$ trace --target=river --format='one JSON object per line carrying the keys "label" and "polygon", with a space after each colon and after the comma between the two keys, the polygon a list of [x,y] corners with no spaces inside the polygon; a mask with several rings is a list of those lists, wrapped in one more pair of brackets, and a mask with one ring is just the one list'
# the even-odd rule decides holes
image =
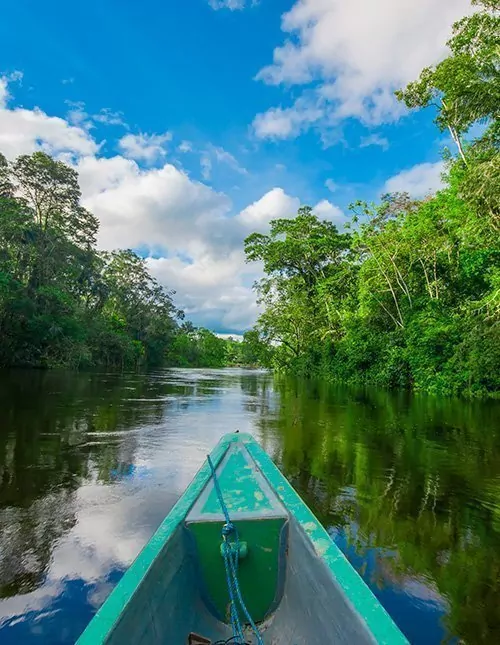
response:
{"label": "river", "polygon": [[0,642],[4,645],[72,644],[185,488],[207,454],[223,433],[237,429],[254,434],[288,477],[412,643],[500,643],[500,402],[464,402],[376,390],[362,390],[276,378],[262,371],[229,369],[225,370],[169,370],[145,375],[53,372],[14,370],[0,373]]}

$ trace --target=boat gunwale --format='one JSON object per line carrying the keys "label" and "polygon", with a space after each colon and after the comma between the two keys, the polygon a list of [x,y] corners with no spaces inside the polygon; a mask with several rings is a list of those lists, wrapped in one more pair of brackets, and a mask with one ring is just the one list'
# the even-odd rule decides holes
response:
{"label": "boat gunwale", "polygon": [[377,644],[410,645],[408,640],[359,574],[354,568],[320,522],[264,450],[251,435],[241,435],[249,453],[289,513],[302,529],[313,546],[316,554],[321,558],[330,571],[333,579],[355,611],[363,620]]}
{"label": "boat gunwale", "polygon": [[[212,477],[211,470],[206,458],[203,463],[184,492],[164,519],[149,541],[144,546],[111,593],[93,617],[74,645],[97,645],[105,643],[117,625],[128,604],[142,583],[166,544],[183,521],[198,497]],[[225,434],[210,454],[215,468],[221,462],[231,443],[235,442],[239,436],[238,434]]]}

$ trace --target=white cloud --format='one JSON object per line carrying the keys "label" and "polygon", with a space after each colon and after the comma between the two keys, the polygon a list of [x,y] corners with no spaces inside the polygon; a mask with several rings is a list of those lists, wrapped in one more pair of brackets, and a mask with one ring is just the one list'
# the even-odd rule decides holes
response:
{"label": "white cloud", "polygon": [[189,262],[179,257],[154,259],[148,261],[151,271],[159,280],[177,290],[179,304],[189,316],[194,314],[198,323],[210,327],[241,330],[250,328],[259,313],[252,287],[253,282],[262,276],[261,263],[246,264],[242,249],[244,238],[252,232],[267,232],[271,219],[295,217],[300,204],[299,199],[289,196],[280,188],[274,188],[234,217],[227,217],[228,209],[221,208],[199,222],[197,230],[204,243],[199,242]]}
{"label": "white cloud", "polygon": [[253,123],[256,134],[259,138],[284,139],[294,136],[296,136],[313,124],[318,122],[324,117],[324,110],[320,102],[315,102],[305,96],[296,101],[293,107],[284,109],[281,107],[273,108],[262,114],[258,114],[255,118]]}
{"label": "white cloud", "polygon": [[259,266],[246,265],[242,250],[235,250],[221,257],[214,257],[211,253],[201,254],[191,263],[178,258],[148,259],[148,265],[152,273],[163,283],[167,284],[177,291],[179,306],[183,308],[188,318],[194,315],[198,324],[214,329],[245,330],[253,324],[258,314],[258,310],[254,293],[251,287],[253,281],[261,275]]}
{"label": "white cloud", "polygon": [[[166,287],[176,289],[176,303],[186,311],[196,324],[203,324],[219,331],[242,331],[252,325],[258,312],[251,283],[261,275],[260,263],[246,264],[242,248],[244,238],[254,230],[267,231],[270,219],[295,216],[300,203],[298,199],[287,194],[280,188],[274,188],[239,213],[234,215],[230,198],[195,180],[174,165],[164,161],[156,167],[141,167],[135,158],[151,160],[163,152],[163,144],[170,139],[170,135],[144,135],[140,138],[121,138],[120,145],[128,152],[110,157],[100,156],[100,145],[92,135],[95,130],[71,124],[65,119],[49,116],[40,109],[29,110],[13,107],[8,102],[8,79],[0,79],[0,149],[9,159],[38,150],[44,150],[73,165],[79,174],[83,205],[96,215],[100,222],[98,242],[100,248],[149,248],[160,258],[148,260],[150,268]],[[229,165],[242,174],[246,172],[232,155],[223,149],[210,146],[208,160]]]}
{"label": "white cloud", "polygon": [[[290,219],[296,216],[301,203],[298,198],[289,196],[282,188],[273,188],[261,198],[247,207],[235,218],[235,222],[240,226],[250,232],[265,232],[269,230],[269,224],[271,220],[278,219]],[[342,210],[337,206],[326,200],[322,200],[313,207],[313,212],[322,219],[330,220],[337,224],[342,225],[346,219]]]}
{"label": "white cloud", "polygon": [[371,146],[378,146],[385,150],[389,149],[389,142],[387,138],[382,136],[378,134],[373,134],[362,138],[359,145],[360,148],[363,148]]}
{"label": "white cloud", "polygon": [[123,113],[111,110],[110,108],[102,108],[99,113],[92,116],[92,119],[97,122],[107,125],[120,125],[124,126]]}
{"label": "white cloud", "polygon": [[141,133],[137,135],[131,134],[124,135],[119,141],[119,146],[126,158],[152,163],[166,155],[165,144],[172,139],[172,135],[169,131],[163,134],[152,134],[150,135]]}
{"label": "white cloud", "polygon": [[423,163],[401,172],[386,181],[383,188],[383,192],[387,193],[396,192],[407,192],[412,196],[416,198],[420,198],[434,193],[441,188],[443,183],[441,178],[444,168],[444,162],[440,161],[435,163]]}
{"label": "white cloud", "polygon": [[184,140],[177,146],[178,153],[195,153],[200,155],[200,160],[201,174],[204,180],[209,180],[212,176],[212,171],[215,164],[225,165],[235,172],[242,175],[248,175],[248,170],[241,165],[234,155],[229,152],[222,147],[211,144],[208,144],[205,148],[196,150],[190,141]]}
{"label": "white cloud", "polygon": [[250,232],[257,231],[261,232],[267,230],[270,221],[274,219],[285,218],[291,218],[295,216],[300,206],[300,200],[286,194],[282,188],[273,188],[260,199],[247,207],[238,215],[238,221]]}
{"label": "white cloud", "polygon": [[327,200],[323,200],[316,204],[313,208],[313,212],[321,219],[325,220],[329,220],[339,227],[342,227],[347,220],[347,219],[343,211],[337,206],[333,204]]}
{"label": "white cloud", "polygon": [[66,119],[73,125],[81,128],[85,130],[89,130],[94,127],[89,114],[86,111],[85,104],[80,101],[66,101],[66,103],[70,108],[66,115]]}
{"label": "white cloud", "polygon": [[205,229],[207,222],[223,217],[230,210],[230,200],[224,195],[217,193],[205,185],[191,180],[186,174],[169,163],[157,169],[141,170],[134,161],[118,157],[112,158],[83,158],[78,164],[85,206],[100,219],[99,243],[104,248],[135,248],[141,246],[168,248],[170,252],[186,252],[196,254],[205,250],[208,238]]}
{"label": "white cloud", "polygon": [[238,342],[242,342],[243,340],[243,335],[241,334],[220,333],[219,333],[215,334],[220,338],[225,339],[231,339]]}
{"label": "white cloud", "polygon": [[23,77],[22,72],[18,71],[14,71],[13,73],[0,77],[0,109],[6,107],[8,102],[11,97],[8,88],[9,83],[16,82],[21,82]]}
{"label": "white cloud", "polygon": [[337,190],[338,190],[338,185],[330,178],[325,181],[325,186],[329,191],[333,193]]}
{"label": "white cloud", "polygon": [[297,0],[289,12],[282,15],[282,29],[287,35],[284,44],[274,50],[273,63],[260,71],[257,78],[269,84],[302,85],[310,87],[289,108],[274,107],[255,117],[254,125],[257,136],[273,138],[295,136],[305,129],[314,125],[321,129],[327,129],[350,117],[354,117],[369,125],[393,121],[401,116],[403,109],[393,95],[393,91],[418,76],[422,68],[437,61],[447,53],[445,45],[453,22],[471,10],[470,0],[422,0],[418,2],[411,0],[350,0]]}
{"label": "white cloud", "polygon": [[[214,164],[221,164],[225,165],[235,172],[242,175],[247,175],[248,171],[243,167],[233,155],[220,146],[215,146],[210,144],[204,149],[199,151],[201,172],[202,178],[207,181],[211,178]],[[182,142],[178,149],[181,152],[192,152],[193,148],[189,142]]]}
{"label": "white cloud", "polygon": [[211,149],[217,161],[220,163],[226,164],[236,172],[243,175],[247,175],[248,171],[243,167],[239,163],[235,157],[230,153],[221,147],[211,146]]}
{"label": "white cloud", "polygon": [[0,109],[4,109],[5,108],[10,97],[10,95],[8,91],[8,83],[6,79],[2,78],[0,78]]}
{"label": "white cloud", "polygon": [[177,148],[178,152],[185,153],[192,152],[193,148],[191,142],[185,140],[181,142]]}
{"label": "white cloud", "polygon": [[8,108],[9,97],[8,86],[9,79],[2,77],[0,81],[0,149],[7,158],[12,159],[21,154],[29,154],[36,150],[43,150],[50,154],[55,154],[66,152],[78,155],[93,155],[98,152],[99,146],[84,128],[72,125],[62,118],[49,116],[38,108],[31,110],[20,108]]}

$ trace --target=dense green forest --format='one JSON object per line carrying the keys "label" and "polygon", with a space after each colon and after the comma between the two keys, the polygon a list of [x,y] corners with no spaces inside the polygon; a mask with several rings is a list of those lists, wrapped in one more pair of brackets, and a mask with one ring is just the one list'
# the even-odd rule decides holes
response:
{"label": "dense green forest", "polygon": [[96,249],[97,219],[81,206],[77,172],[40,151],[9,163],[0,153],[0,367],[13,365],[82,368],[96,366],[134,368],[167,365],[205,367],[258,364],[295,373],[393,387],[410,387],[443,394],[486,395],[500,391],[500,101],[499,46],[500,21],[496,0],[477,0],[477,12],[454,24],[449,56],[436,66],[423,70],[419,79],[395,94],[410,108],[430,107],[440,131],[447,132],[457,154],[445,151],[444,187],[435,195],[418,201],[407,194],[385,194],[378,205],[358,202],[352,205],[352,221],[342,233],[330,222],[320,220],[304,205],[295,219],[274,220],[268,235],[254,233],[244,241],[248,261],[262,260],[266,276],[255,286],[263,312],[254,329],[246,333],[242,342],[221,339],[206,329],[196,329],[175,306],[173,296],[148,273],[146,261],[128,249],[102,253]]}
{"label": "dense green forest", "polygon": [[130,250],[99,252],[95,246],[98,223],[95,217],[81,206],[77,173],[73,169],[40,151],[30,156],[21,156],[11,164],[0,154],[0,366],[23,366],[83,368],[95,366],[134,368],[173,365],[201,367],[219,367],[236,364],[254,365],[258,362],[254,347],[255,332],[248,332],[243,342],[220,338],[208,330],[195,328],[174,305],[173,294],[167,291],[149,274],[145,260]]}
{"label": "dense green forest", "polygon": [[395,94],[410,108],[428,108],[435,113],[438,128],[449,135],[457,156],[445,151],[446,168],[443,187],[437,194],[418,201],[405,194],[386,194],[377,205],[360,202],[351,205],[352,219],[346,232],[340,233],[332,223],[318,220],[309,207],[301,208],[295,220],[274,220],[268,235],[254,233],[244,242],[248,261],[262,260],[266,275],[256,287],[264,311],[256,326],[261,340],[274,347],[271,363],[277,369],[353,382],[357,381],[392,387],[408,387],[443,394],[487,395],[500,392],[500,22],[497,0],[477,0],[477,12],[454,24],[449,56],[435,67],[423,70],[419,79]]}

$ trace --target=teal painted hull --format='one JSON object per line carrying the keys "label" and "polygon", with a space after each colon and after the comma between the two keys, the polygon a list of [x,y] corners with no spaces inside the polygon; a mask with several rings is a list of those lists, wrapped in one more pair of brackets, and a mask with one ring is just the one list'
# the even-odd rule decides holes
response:
{"label": "teal painted hull", "polygon": [[[257,623],[265,645],[324,645],[328,643],[362,644],[375,643],[398,645],[408,642],[375,597],[330,538],[319,522],[262,449],[251,436],[237,433],[224,436],[211,455],[230,516],[246,546],[245,556],[239,562],[239,579],[243,597],[252,617]],[[190,634],[197,634],[207,639],[193,642],[214,642],[232,637],[228,612],[229,600],[223,561],[220,552],[222,527],[224,520],[210,468],[207,461],[152,538],[142,551],[78,640],[78,645],[161,645],[187,645]],[[249,630],[244,634],[248,643],[255,643]]]}

